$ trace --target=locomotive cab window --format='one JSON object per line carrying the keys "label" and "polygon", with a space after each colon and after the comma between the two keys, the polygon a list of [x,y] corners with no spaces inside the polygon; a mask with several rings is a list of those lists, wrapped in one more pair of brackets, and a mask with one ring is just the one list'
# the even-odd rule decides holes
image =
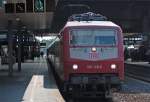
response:
{"label": "locomotive cab window", "polygon": [[72,31],[71,29],[70,36],[70,43],[71,45],[84,46],[94,46],[92,45],[99,46],[112,46],[116,45],[117,39],[117,35],[115,30],[111,29],[73,29]]}

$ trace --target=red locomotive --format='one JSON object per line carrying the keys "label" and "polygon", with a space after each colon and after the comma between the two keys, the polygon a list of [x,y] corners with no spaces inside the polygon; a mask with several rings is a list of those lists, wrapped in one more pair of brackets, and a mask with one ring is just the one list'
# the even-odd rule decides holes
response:
{"label": "red locomotive", "polygon": [[86,14],[73,15],[69,20],[61,31],[59,37],[52,44],[48,50],[49,56],[51,60],[51,61],[55,67],[56,72],[63,82],[63,87],[64,85],[63,91],[64,91],[70,94],[74,94],[78,96],[82,94],[95,95],[99,95],[103,94],[106,96],[110,96],[111,92],[111,88],[115,85],[120,86],[121,83],[124,79],[124,66],[123,43],[123,37],[121,28],[117,25],[109,21],[104,21],[104,18],[103,18],[99,15],[92,13],[84,13]]}

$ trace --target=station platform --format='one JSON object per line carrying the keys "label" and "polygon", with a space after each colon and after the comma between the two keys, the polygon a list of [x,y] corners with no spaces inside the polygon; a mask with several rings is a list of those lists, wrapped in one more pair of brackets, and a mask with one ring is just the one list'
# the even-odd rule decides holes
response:
{"label": "station platform", "polygon": [[57,85],[56,85],[54,77],[51,71],[48,71],[48,68],[47,64],[46,59],[40,58],[41,59],[37,59],[34,61],[30,61],[23,63],[22,64],[22,70],[21,72],[17,72],[17,64],[13,65],[14,69],[13,77],[9,77],[7,72],[8,68],[8,66],[1,66],[0,64],[0,102],[65,102],[58,89]]}
{"label": "station platform", "polygon": [[125,61],[125,64],[129,64],[142,66],[150,67],[150,66],[149,62],[144,62],[140,61],[136,62],[129,61]]}

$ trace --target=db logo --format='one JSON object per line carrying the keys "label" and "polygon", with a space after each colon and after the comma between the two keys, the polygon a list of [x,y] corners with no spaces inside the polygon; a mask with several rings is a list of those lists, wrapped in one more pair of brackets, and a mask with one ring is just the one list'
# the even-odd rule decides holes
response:
{"label": "db logo", "polygon": [[92,59],[98,59],[99,58],[99,54],[96,52],[90,52],[89,54],[89,58]]}

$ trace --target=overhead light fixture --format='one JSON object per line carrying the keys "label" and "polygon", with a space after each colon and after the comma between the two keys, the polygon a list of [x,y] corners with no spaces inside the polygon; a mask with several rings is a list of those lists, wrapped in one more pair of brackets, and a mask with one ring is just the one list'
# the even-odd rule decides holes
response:
{"label": "overhead light fixture", "polygon": [[3,2],[3,4],[6,4],[8,2],[5,0]]}
{"label": "overhead light fixture", "polygon": [[91,51],[92,49],[92,52],[96,52],[97,48],[96,50],[96,47],[92,47]]}

